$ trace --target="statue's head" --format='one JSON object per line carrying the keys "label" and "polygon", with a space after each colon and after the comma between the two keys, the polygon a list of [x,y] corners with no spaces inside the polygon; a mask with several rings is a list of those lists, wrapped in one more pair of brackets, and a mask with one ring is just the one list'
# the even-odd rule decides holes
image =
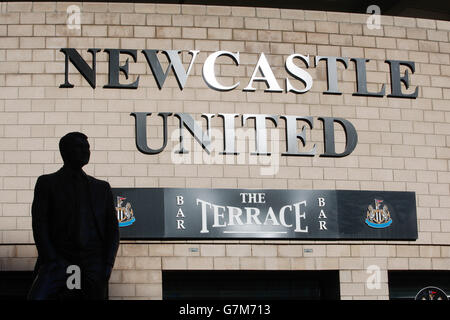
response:
{"label": "statue's head", "polygon": [[90,146],[88,141],[88,137],[82,133],[78,132],[71,132],[62,137],[59,142],[59,147],[60,151],[64,164],[74,169],[80,169],[89,162],[90,156]]}

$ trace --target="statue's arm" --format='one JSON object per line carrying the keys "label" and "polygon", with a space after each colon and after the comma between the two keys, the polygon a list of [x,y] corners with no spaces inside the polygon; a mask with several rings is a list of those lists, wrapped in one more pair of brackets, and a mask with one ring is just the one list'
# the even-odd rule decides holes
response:
{"label": "statue's arm", "polygon": [[107,233],[106,231],[107,239],[107,247],[106,260],[107,264],[111,269],[113,268],[120,241],[118,221],[116,215],[116,209],[115,211],[113,196],[111,188],[109,184],[107,184],[107,188],[106,209],[107,210],[106,215],[106,221]]}
{"label": "statue's arm", "polygon": [[31,212],[32,216],[32,226],[35,243],[40,257],[44,263],[56,260],[57,256],[55,249],[50,239],[49,216],[49,187],[44,178],[39,177],[36,182]]}

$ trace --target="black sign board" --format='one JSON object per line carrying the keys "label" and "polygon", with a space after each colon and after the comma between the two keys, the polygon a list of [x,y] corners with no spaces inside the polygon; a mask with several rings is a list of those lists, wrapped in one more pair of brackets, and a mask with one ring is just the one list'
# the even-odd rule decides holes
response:
{"label": "black sign board", "polygon": [[334,190],[269,190],[221,189],[143,188],[115,188],[113,191],[116,203],[116,209],[120,227],[121,239],[296,239],[319,240],[417,240],[416,204],[414,192],[360,191]]}

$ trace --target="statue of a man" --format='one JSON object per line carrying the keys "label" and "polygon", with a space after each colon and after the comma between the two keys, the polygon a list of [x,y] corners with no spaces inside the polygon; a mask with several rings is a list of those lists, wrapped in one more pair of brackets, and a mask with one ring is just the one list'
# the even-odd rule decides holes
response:
{"label": "statue of a man", "polygon": [[32,225],[34,238],[38,253],[38,257],[35,268],[35,279],[29,293],[28,298],[33,300],[75,298],[90,299],[106,299],[108,283],[119,245],[119,232],[111,188],[108,182],[96,179],[86,174],[81,168],[89,162],[90,152],[87,136],[78,132],[70,132],[60,139],[59,148],[64,164],[62,168],[54,173],[40,176],[36,182],[32,207]]}

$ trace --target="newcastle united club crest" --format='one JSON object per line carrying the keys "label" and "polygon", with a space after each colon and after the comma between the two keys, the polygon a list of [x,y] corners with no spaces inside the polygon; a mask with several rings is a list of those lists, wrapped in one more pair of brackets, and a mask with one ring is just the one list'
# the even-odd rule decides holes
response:
{"label": "newcastle united club crest", "polygon": [[441,289],[437,287],[430,286],[424,288],[419,291],[415,297],[415,300],[449,300],[449,299],[446,293]]}
{"label": "newcastle united club crest", "polygon": [[119,227],[123,227],[128,226],[134,223],[135,221],[133,210],[130,203],[128,201],[124,207],[122,205],[124,201],[126,198],[119,196],[117,198],[117,204],[116,208],[117,216],[119,224]]}
{"label": "newcastle united club crest", "polygon": [[375,208],[372,207],[372,205],[369,205],[365,222],[367,225],[373,228],[385,228],[391,225],[392,221],[390,213],[387,205],[382,204],[384,200],[375,199]]}

